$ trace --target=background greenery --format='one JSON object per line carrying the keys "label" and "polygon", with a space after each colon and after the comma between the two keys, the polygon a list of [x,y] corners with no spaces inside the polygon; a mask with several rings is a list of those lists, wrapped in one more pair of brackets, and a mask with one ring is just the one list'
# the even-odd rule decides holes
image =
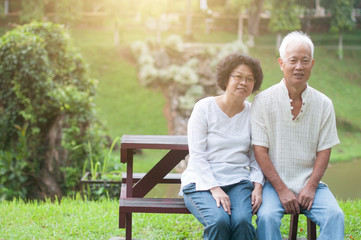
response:
{"label": "background greenery", "polygon": [[87,75],[87,69],[81,56],[73,47],[64,26],[48,22],[44,23],[34,23],[19,26],[4,34],[0,40],[0,177],[0,198],[12,199],[12,196],[26,198],[41,198],[45,196],[61,196],[71,190],[75,191],[81,175],[81,170],[87,155],[87,142],[93,144],[93,155],[106,148],[101,137],[101,127],[96,116],[94,105],[95,87],[94,80]]}

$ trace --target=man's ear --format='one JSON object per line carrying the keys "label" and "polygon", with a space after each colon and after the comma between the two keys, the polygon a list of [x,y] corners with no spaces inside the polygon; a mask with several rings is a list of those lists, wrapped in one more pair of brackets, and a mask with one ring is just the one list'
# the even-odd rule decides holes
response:
{"label": "man's ear", "polygon": [[282,70],[283,61],[281,57],[279,57],[278,60],[279,65],[281,70]]}

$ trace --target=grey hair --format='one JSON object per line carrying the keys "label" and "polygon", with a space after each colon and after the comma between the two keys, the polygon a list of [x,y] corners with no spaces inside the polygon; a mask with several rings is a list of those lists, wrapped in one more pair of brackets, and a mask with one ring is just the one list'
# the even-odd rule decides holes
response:
{"label": "grey hair", "polygon": [[293,31],[284,37],[280,46],[279,51],[280,57],[282,58],[285,56],[286,48],[290,43],[300,43],[305,44],[309,46],[311,51],[311,56],[313,60],[314,46],[314,45],[312,41],[309,36],[301,31]]}

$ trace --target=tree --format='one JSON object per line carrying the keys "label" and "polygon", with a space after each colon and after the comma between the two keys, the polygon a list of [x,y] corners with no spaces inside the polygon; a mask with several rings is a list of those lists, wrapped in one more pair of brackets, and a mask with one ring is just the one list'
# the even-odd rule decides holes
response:
{"label": "tree", "polygon": [[243,42],[243,23],[244,17],[246,10],[249,6],[251,2],[250,0],[229,0],[227,3],[229,4],[229,8],[232,9],[233,9],[237,12],[238,16],[238,40],[241,42]]}
{"label": "tree", "polygon": [[64,24],[67,26],[69,26],[81,18],[82,14],[83,5],[83,1],[65,0],[60,0],[62,1],[56,0],[46,0],[54,4],[55,16],[55,22],[58,23]]}
{"label": "tree", "polygon": [[309,32],[311,28],[311,20],[315,13],[317,14],[319,11],[319,7],[318,0],[297,0],[297,4],[301,7],[303,7],[303,11],[302,26],[304,27],[304,31],[307,32]]}
{"label": "tree", "polygon": [[128,18],[128,14],[131,9],[130,4],[132,4],[132,2],[131,1],[119,0],[103,0],[105,1],[100,1],[104,9],[105,9],[110,20],[110,22],[113,28],[114,34],[113,38],[114,46],[117,47],[120,45],[120,40],[121,36],[120,35],[125,26],[125,22],[126,22]]}
{"label": "tree", "polygon": [[81,18],[82,14],[83,1],[78,1],[64,0],[60,1],[54,0],[21,0],[21,5],[22,9],[20,17],[20,21],[23,23],[28,23],[32,21],[43,21],[46,17],[45,7],[48,6],[53,10],[54,17],[53,21],[57,23],[66,24],[64,25],[69,26]]}
{"label": "tree", "polygon": [[343,34],[348,31],[352,30],[354,28],[355,24],[352,19],[352,15],[351,15],[354,4],[354,0],[330,0],[326,1],[321,2],[325,7],[330,9],[331,13],[331,23],[330,31],[333,32],[339,33],[338,54],[339,59],[342,60],[343,58]]}
{"label": "tree", "polygon": [[95,89],[95,82],[87,76],[87,69],[80,55],[70,44],[69,37],[63,27],[50,23],[38,23],[34,22],[16,28],[2,36],[0,40],[0,168],[0,198],[23,197],[30,197],[61,196],[66,192],[76,187],[80,180],[83,166],[88,154],[88,141],[95,146],[93,154],[99,152],[98,148],[104,146],[99,135],[99,125],[95,115],[94,101]]}
{"label": "tree", "polygon": [[42,21],[45,15],[44,7],[45,3],[44,0],[31,0],[33,1],[26,0],[22,0],[21,2],[22,12],[21,10],[20,20],[22,23],[34,21]]}
{"label": "tree", "polygon": [[[140,0],[142,1],[138,1],[137,7],[139,12],[141,12],[146,18],[146,24],[149,29],[155,32],[155,36],[158,44],[159,43],[161,42],[161,32],[166,31],[170,27],[169,22],[165,19],[161,18],[165,15],[162,15],[167,12],[168,8],[168,0],[155,0],[151,1],[145,0]],[[177,1],[173,1],[172,4],[176,4]],[[191,0],[187,1],[191,4]]]}
{"label": "tree", "polygon": [[11,0],[5,0],[4,3],[4,10],[5,12],[3,13],[8,14],[9,12],[9,1]]}
{"label": "tree", "polygon": [[248,23],[248,34],[249,38],[248,45],[251,47],[255,46],[254,45],[254,37],[258,35],[259,29],[260,19],[263,8],[263,0],[256,0],[252,1],[249,7],[248,14],[249,12]]}
{"label": "tree", "polygon": [[272,0],[271,21],[270,19],[269,27],[272,31],[277,33],[277,38],[276,49],[278,49],[280,45],[282,36],[282,32],[283,33],[295,30],[300,29],[301,27],[300,19],[297,12],[297,6],[294,0],[285,1],[283,0]]}

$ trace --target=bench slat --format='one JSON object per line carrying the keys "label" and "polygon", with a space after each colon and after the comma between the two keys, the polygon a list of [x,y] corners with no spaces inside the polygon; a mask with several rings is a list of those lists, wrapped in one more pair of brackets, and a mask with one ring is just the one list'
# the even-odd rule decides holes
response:
{"label": "bench slat", "polygon": [[182,198],[121,198],[120,203],[119,209],[121,213],[137,212],[152,213],[190,213],[186,207]]}
{"label": "bench slat", "polygon": [[[159,183],[168,183],[173,184],[181,183],[181,173],[170,173],[166,175]],[[144,177],[146,173],[133,173],[133,183],[135,183],[139,181],[140,179]],[[122,173],[122,183],[126,183],[127,173]]]}

